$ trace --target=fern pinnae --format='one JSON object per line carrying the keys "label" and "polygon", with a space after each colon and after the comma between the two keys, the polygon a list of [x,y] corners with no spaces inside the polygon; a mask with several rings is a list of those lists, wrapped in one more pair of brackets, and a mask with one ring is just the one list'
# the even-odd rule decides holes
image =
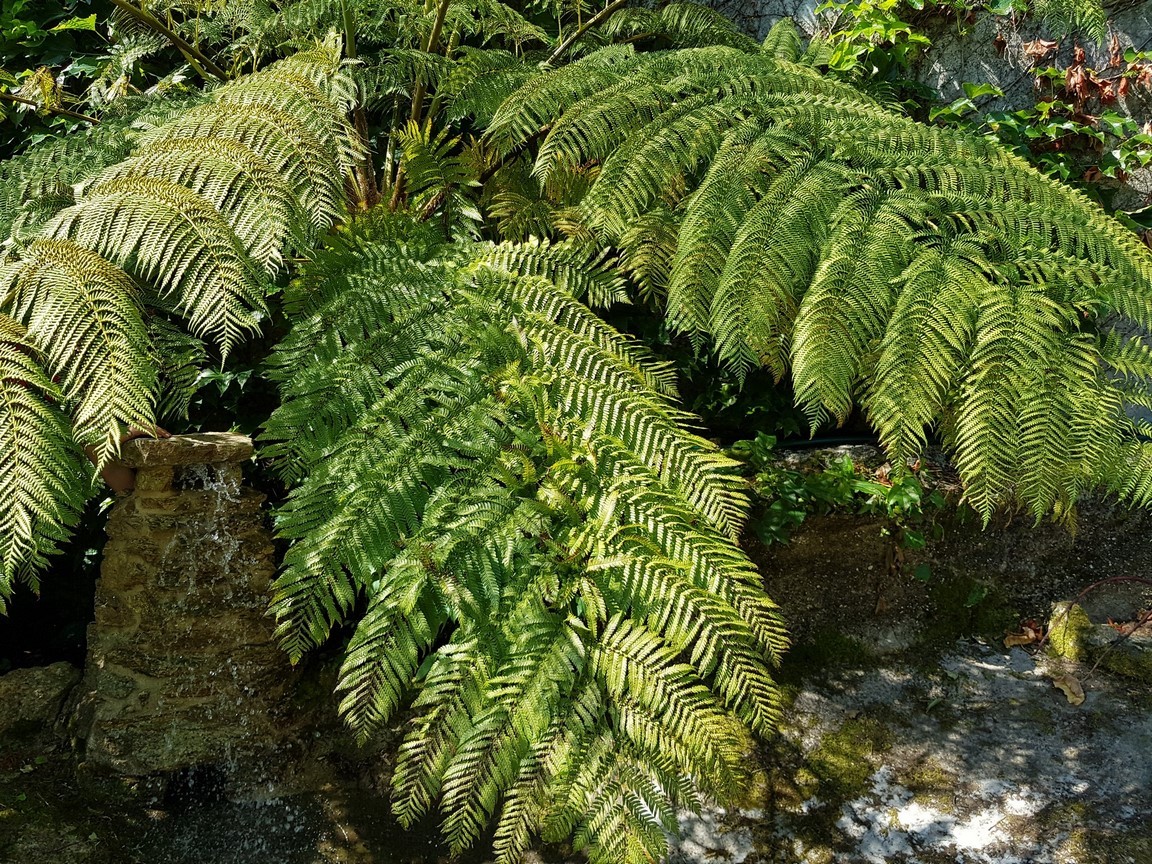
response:
{"label": "fern pinnae", "polygon": [[254,314],[263,311],[265,285],[229,224],[208,201],[183,186],[161,179],[129,176],[104,182],[88,189],[82,201],[57,215],[45,228],[46,237],[70,240],[123,267],[131,267],[140,280],[154,283],[161,294],[175,294],[195,333],[212,335],[225,354],[257,326]]}
{"label": "fern pinnae", "polygon": [[106,170],[95,180],[95,184],[128,176],[163,179],[187,188],[211,202],[224,216],[242,242],[248,254],[273,275],[282,265],[285,251],[306,247],[311,230],[301,205],[281,176],[259,154],[239,143],[208,137],[156,141],[138,151],[134,156]]}
{"label": "fern pinnae", "polygon": [[20,581],[35,589],[38,585],[37,574],[66,535],[64,528],[78,517],[91,477],[65,415],[59,406],[62,395],[36,360],[37,351],[23,326],[0,312],[0,413],[0,499],[4,505],[0,513],[0,612],[4,611],[13,594],[13,582]]}
{"label": "fern pinnae", "polygon": [[93,446],[98,467],[118,454],[120,438],[126,428],[149,429],[156,425],[153,408],[157,387],[156,373],[151,361],[150,343],[141,313],[139,292],[126,274],[109,262],[69,241],[37,240],[24,249],[18,262],[0,267],[0,297],[7,295],[5,305],[13,318],[26,326],[28,340],[42,352],[48,373],[59,377],[63,396],[72,404],[73,432],[80,443]]}
{"label": "fern pinnae", "polygon": [[[791,370],[799,399],[816,423],[827,413],[842,420],[860,403],[877,425],[897,464],[921,450],[931,428],[941,431],[982,514],[1021,499],[1037,513],[1049,508],[1065,515],[1094,480],[1111,488],[1145,488],[1115,475],[1146,464],[1131,445],[1138,428],[1121,410],[1126,386],[1093,371],[1088,348],[1069,348],[1053,335],[1106,330],[1112,316],[1147,332],[1152,314],[1152,259],[1137,239],[1080,194],[1055,183],[989,139],[915,123],[808,66],[776,58],[774,37],[763,52],[710,49],[658,52],[617,64],[615,54],[582,58],[592,76],[572,66],[529,79],[498,113],[492,134],[504,149],[523,145],[542,133],[541,157],[561,167],[581,159],[607,160],[581,205],[586,223],[609,245],[628,235],[624,258],[641,248],[649,260],[671,259],[657,271],[671,326],[700,342],[709,335],[722,358],[739,373],[763,363],[780,376]],[[658,214],[677,229],[657,244],[629,226]],[[1035,367],[1023,383],[1005,384],[1000,350]],[[1017,304],[1025,329],[1015,333],[990,310],[1002,303]],[[633,111],[625,81],[636,82],[653,103],[643,115]],[[927,265],[935,249],[952,284],[944,286]],[[1041,434],[1043,412],[1052,424],[1069,427],[1070,438]],[[1051,482],[1039,476],[1059,465],[1060,447],[1076,448]],[[1048,361],[1019,353],[1030,336]],[[780,30],[784,56],[795,56],[793,42]],[[1069,420],[1068,399],[1085,409]],[[722,57],[728,84],[714,73]],[[1021,425],[1020,403],[1033,408]]]}
{"label": "fern pinnae", "polygon": [[141,142],[145,147],[153,141],[180,138],[212,137],[238,142],[258,153],[287,181],[307,212],[310,224],[318,232],[325,230],[343,214],[343,179],[336,156],[301,122],[288,113],[245,104],[231,105],[209,103],[194,108],[180,115],[177,119],[146,134]]}
{"label": "fern pinnae", "polygon": [[[318,262],[314,310],[339,310],[341,340],[322,339],[307,318],[299,340],[289,339],[282,376],[287,401],[270,427],[275,435],[307,439],[307,404],[329,392],[313,372],[339,355],[362,367],[338,435],[285,453],[306,477],[279,516],[281,536],[294,542],[276,589],[281,638],[294,651],[327,634],[331,617],[352,614],[344,598],[362,595],[381,610],[360,623],[340,683],[345,717],[368,733],[395,709],[406,675],[415,719],[393,776],[395,814],[408,823],[439,804],[447,837],[459,850],[495,819],[502,849],[521,849],[529,834],[577,831],[596,849],[609,822],[584,817],[592,801],[588,763],[569,764],[596,749],[595,775],[613,786],[609,804],[634,806],[617,827],[631,852],[661,848],[672,802],[692,800],[696,790],[730,789],[724,766],[741,759],[744,721],[762,730],[774,715],[775,692],[767,671],[783,641],[774,607],[758,594],[750,564],[731,541],[747,505],[727,459],[682,427],[687,418],[652,389],[666,372],[591,314],[572,297],[575,248],[537,244],[519,248],[474,246],[461,257],[426,248],[420,278],[398,281],[380,268],[397,254],[397,236],[375,245],[368,222]],[[629,715],[639,741],[678,742],[670,759],[631,744],[612,705],[640,697]],[[435,587],[441,647],[422,642],[433,619],[410,599],[417,583]],[[603,655],[603,643],[622,625],[646,646],[631,658]],[[330,493],[352,474],[364,478],[351,498]],[[394,661],[379,657],[406,628],[423,635],[398,644]],[[617,685],[622,674],[648,695],[637,697]],[[708,755],[722,729],[728,756]],[[730,642],[716,636],[731,624],[740,635]],[[675,711],[660,699],[677,692]],[[681,648],[699,668],[679,662]],[[411,671],[419,656],[426,676]]]}

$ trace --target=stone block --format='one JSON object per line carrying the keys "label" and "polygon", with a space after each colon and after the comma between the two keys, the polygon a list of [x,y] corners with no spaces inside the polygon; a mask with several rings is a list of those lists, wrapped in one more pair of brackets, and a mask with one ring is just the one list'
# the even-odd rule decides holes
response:
{"label": "stone block", "polygon": [[121,461],[132,467],[141,468],[161,465],[172,466],[205,465],[245,462],[252,457],[254,450],[251,439],[246,436],[227,432],[211,432],[197,434],[174,436],[164,439],[138,438],[123,444]]}
{"label": "stone block", "polygon": [[142,483],[113,509],[96,600],[96,621],[90,630],[87,674],[73,724],[77,736],[86,740],[85,759],[93,766],[135,775],[174,771],[245,754],[272,753],[292,731],[282,721],[286,689],[295,677],[286,656],[273,641],[273,622],[266,616],[268,584],[274,572],[274,548],[260,508],[265,496],[240,486],[240,462],[251,457],[252,443],[241,435],[209,434],[159,440],[137,439],[124,446],[125,461],[137,467]]}
{"label": "stone block", "polygon": [[62,662],[43,667],[18,669],[0,677],[0,747],[6,736],[33,733],[50,727],[55,723],[65,699],[80,678],[80,672],[69,663]]}

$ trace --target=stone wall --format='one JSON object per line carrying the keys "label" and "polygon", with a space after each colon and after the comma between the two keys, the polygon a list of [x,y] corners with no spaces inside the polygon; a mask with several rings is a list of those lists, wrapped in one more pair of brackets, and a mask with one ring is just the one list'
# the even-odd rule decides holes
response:
{"label": "stone wall", "polygon": [[[903,563],[893,566],[893,542],[881,517],[839,513],[808,516],[787,543],[765,546],[749,535],[744,543],[763,575],[767,592],[783,609],[793,636],[800,641],[816,640],[830,632],[860,636],[896,650],[924,637],[924,629],[933,629],[942,641],[970,632],[1002,633],[1024,618],[1046,619],[1053,602],[1075,598],[1086,588],[1110,577],[1152,577],[1152,512],[1131,509],[1103,496],[1081,502],[1074,526],[1045,520],[1037,524],[1028,513],[999,513],[985,529],[973,512],[949,506],[936,515],[943,535],[920,552],[902,551]],[[857,446],[781,453],[782,467],[797,471],[824,468],[848,454],[858,465],[876,468],[887,460],[876,447]],[[1107,615],[1125,621],[1144,604],[1152,606],[1152,591],[1143,585],[1092,591],[1091,601],[1117,604]],[[916,579],[915,567],[921,563],[929,564],[929,579]]]}
{"label": "stone wall", "polygon": [[[1006,92],[1002,107],[1018,107],[1029,104],[1033,94],[1029,70],[1034,63],[1025,54],[1025,43],[1049,34],[1041,22],[1028,18],[1013,21],[1007,17],[982,13],[961,28],[954,20],[918,25],[932,40],[932,46],[925,52],[916,70],[917,79],[935,89],[945,101],[961,96],[963,82],[985,82],[994,84]],[[815,10],[819,0],[707,0],[706,4],[722,13],[755,38],[762,39],[776,21],[790,16],[805,35],[811,36],[816,28]],[[1118,3],[1105,3],[1111,28],[1121,48],[1152,49],[1152,0],[1128,0]],[[1108,65],[1110,45],[1065,38],[1052,62],[1065,67],[1070,60],[1074,44],[1079,43],[1086,50],[1088,67],[1103,69]],[[1152,97],[1133,88],[1131,98],[1121,100],[1115,107],[1143,120],[1152,119]],[[996,43],[997,33],[1005,40],[1000,48]]]}
{"label": "stone wall", "polygon": [[124,461],[138,469],[136,490],[118,501],[111,515],[89,639],[88,659],[75,724],[88,764],[131,776],[173,771],[195,765],[250,761],[275,749],[284,736],[284,700],[293,676],[287,659],[272,639],[272,622],[266,617],[267,589],[275,568],[273,545],[261,511],[263,496],[242,486],[240,463],[252,456],[252,443],[243,436],[211,433],[159,440],[139,439],[124,446]]}

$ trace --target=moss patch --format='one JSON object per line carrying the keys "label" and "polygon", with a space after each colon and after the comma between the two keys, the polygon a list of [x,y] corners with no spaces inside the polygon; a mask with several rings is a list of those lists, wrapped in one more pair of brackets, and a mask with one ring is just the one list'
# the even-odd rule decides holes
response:
{"label": "moss patch", "polygon": [[826,735],[819,745],[808,757],[808,764],[813,776],[817,779],[820,797],[826,800],[848,800],[858,797],[869,790],[868,782],[874,770],[871,758],[890,749],[894,742],[894,733],[886,724],[873,717],[861,717],[848,720],[837,730]]}
{"label": "moss patch", "polygon": [[898,779],[914,794],[917,801],[943,812],[951,812],[954,806],[954,793],[959,781],[957,776],[943,767],[939,761],[929,756],[924,756],[917,760],[903,776]]}
{"label": "moss patch", "polygon": [[1060,603],[1054,607],[1052,616],[1049,622],[1048,644],[1052,654],[1074,661],[1083,661],[1088,659],[1088,640],[1093,628],[1092,622],[1080,606],[1072,603]]}
{"label": "moss patch", "polygon": [[1106,645],[1100,649],[1100,663],[1102,667],[1114,673],[1152,685],[1152,641],[1146,637],[1142,638],[1130,637],[1126,641],[1111,649]]}
{"label": "moss patch", "polygon": [[1152,859],[1152,826],[1145,823],[1124,824],[1110,822],[1114,814],[1109,811],[1102,811],[1082,802],[1068,802],[1048,807],[1034,818],[1034,827],[1050,835],[1063,835],[1065,839],[1059,845],[1059,861],[1073,861],[1077,864],[1144,864]]}

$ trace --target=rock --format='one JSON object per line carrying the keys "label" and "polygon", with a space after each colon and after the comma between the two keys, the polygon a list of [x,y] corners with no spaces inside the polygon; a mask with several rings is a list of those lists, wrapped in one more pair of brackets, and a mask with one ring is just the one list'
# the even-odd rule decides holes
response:
{"label": "rock", "polygon": [[241,485],[239,463],[252,455],[250,439],[225,432],[157,439],[135,439],[124,446],[124,459],[138,468],[138,489],[117,503],[108,519],[108,536],[95,597],[95,621],[90,625],[85,679],[71,726],[95,777],[102,771],[136,777],[225,762],[262,768],[276,763],[268,756],[294,737],[299,721],[287,718],[294,671],[273,637],[273,623],[266,614],[268,585],[275,572],[274,551],[262,508],[263,496]]}
{"label": "rock", "polygon": [[849,659],[821,672],[810,668],[790,670],[799,680],[778,737],[768,743],[762,761],[763,791],[740,811],[706,810],[702,817],[681,821],[687,834],[671,858],[679,864],[746,861],[803,864],[1138,864],[1152,860],[1152,719],[1140,693],[1110,676],[1092,676],[1084,706],[1072,707],[1050,684],[1059,660],[962,639],[927,657],[923,650],[863,664]]}
{"label": "rock", "polygon": [[51,727],[58,717],[65,698],[80,678],[80,671],[67,662],[61,662],[43,667],[19,669],[0,677],[0,746],[6,736],[27,734]]}
{"label": "rock", "polygon": [[1092,620],[1081,606],[1066,602],[1055,604],[1049,624],[1049,643],[1052,653],[1061,658],[1079,662],[1091,668],[1096,667],[1152,685],[1152,626],[1147,625],[1128,634],[1107,623]]}
{"label": "rock", "polygon": [[254,451],[251,439],[246,436],[233,433],[212,432],[177,436],[164,439],[138,438],[123,444],[121,461],[132,467],[200,465],[243,462],[251,458]]}
{"label": "rock", "polygon": [[1094,625],[1081,606],[1070,602],[1062,602],[1054,605],[1052,615],[1048,624],[1048,644],[1053,654],[1068,660],[1080,662],[1088,660],[1090,635],[1094,629]]}

